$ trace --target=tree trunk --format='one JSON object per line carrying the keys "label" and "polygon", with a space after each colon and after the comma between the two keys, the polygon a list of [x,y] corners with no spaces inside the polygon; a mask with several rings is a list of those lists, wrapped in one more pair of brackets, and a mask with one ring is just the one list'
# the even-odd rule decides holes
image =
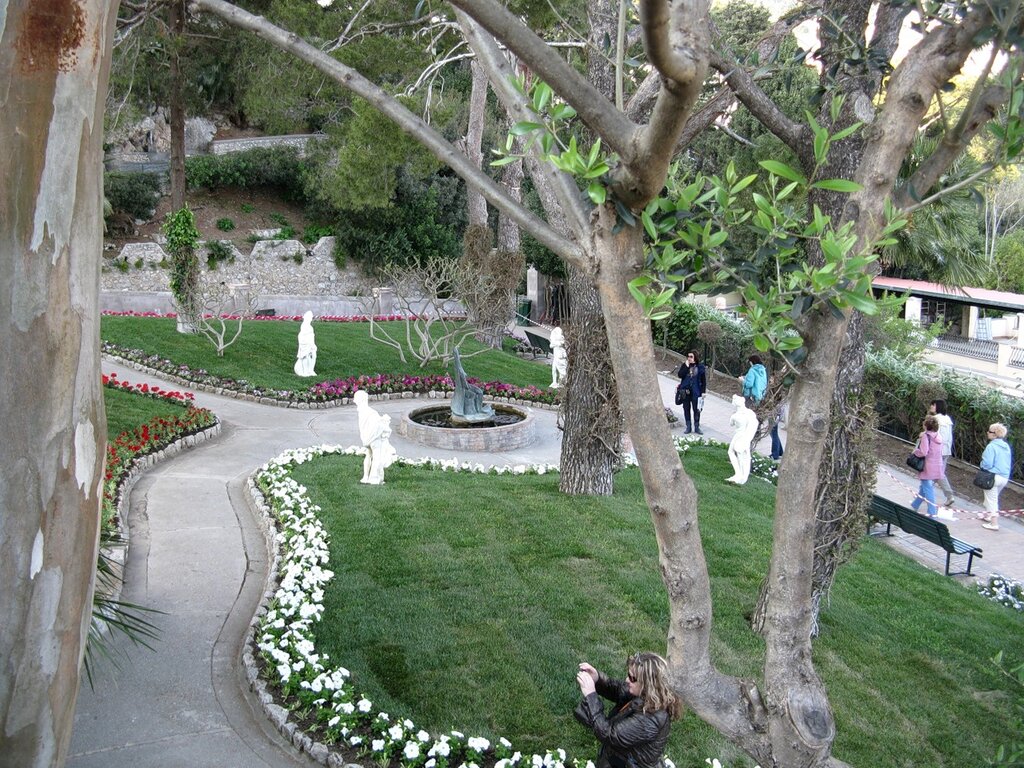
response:
{"label": "tree trunk", "polygon": [[560,491],[574,495],[611,495],[613,488],[613,475],[619,459],[622,421],[600,298],[590,278],[575,267],[569,265],[567,282],[571,309],[570,320],[566,327],[567,370],[564,388],[565,395],[560,406],[560,421],[563,431],[560,461]]}
{"label": "tree trunk", "polygon": [[185,206],[185,191],[186,187],[185,168],[185,112],[182,91],[182,77],[180,67],[180,53],[184,42],[185,20],[186,13],[183,0],[173,0],[168,8],[170,37],[170,124],[170,182],[171,210],[177,211]]}
{"label": "tree trunk", "polygon": [[98,0],[16,0],[0,5],[0,133],[6,142],[0,160],[4,193],[0,195],[0,384],[0,634],[0,766],[34,767],[62,765],[69,747],[81,662],[91,616],[103,473],[105,420],[99,371],[99,256],[102,250],[102,126],[116,4]]}
{"label": "tree trunk", "polygon": [[[560,463],[561,470],[560,489],[565,493],[577,495],[611,495],[613,488],[613,476],[621,452],[622,417],[619,407],[614,373],[609,355],[608,338],[599,294],[591,278],[571,264],[567,269],[567,291],[569,299],[570,319],[565,329],[568,358],[565,392],[560,411],[563,435]],[[603,57],[593,51],[601,51],[607,33],[609,40],[616,40],[617,0],[598,0],[589,5],[591,54],[588,61],[588,77],[607,97],[614,95],[614,70]]]}

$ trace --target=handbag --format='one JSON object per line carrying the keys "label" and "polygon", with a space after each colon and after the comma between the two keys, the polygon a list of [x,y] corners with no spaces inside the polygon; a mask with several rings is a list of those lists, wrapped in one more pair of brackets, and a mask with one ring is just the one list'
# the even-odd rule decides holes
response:
{"label": "handbag", "polygon": [[675,395],[675,404],[680,405],[690,399],[691,391],[689,388],[685,388],[680,385],[676,390]]}
{"label": "handbag", "polygon": [[995,483],[995,474],[989,470],[979,469],[973,480],[973,484],[981,489],[988,490],[993,488]]}
{"label": "handbag", "polygon": [[906,459],[906,464],[917,472],[923,471],[925,464],[925,457],[921,457],[911,452]]}

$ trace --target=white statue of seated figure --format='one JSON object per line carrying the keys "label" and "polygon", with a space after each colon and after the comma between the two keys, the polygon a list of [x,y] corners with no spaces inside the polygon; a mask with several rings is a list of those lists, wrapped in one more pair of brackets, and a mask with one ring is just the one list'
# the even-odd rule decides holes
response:
{"label": "white statue of seated figure", "polygon": [[389,440],[391,434],[390,415],[382,415],[368,405],[368,393],[363,390],[358,390],[352,395],[357,408],[359,435],[366,452],[361,483],[368,484],[384,484],[384,470],[394,463],[397,455]]}
{"label": "white statue of seated figure", "polygon": [[731,400],[736,409],[730,419],[730,424],[736,430],[730,442],[728,452],[730,460],[734,470],[734,475],[726,480],[741,485],[746,483],[750,473],[752,440],[757,430],[758,422],[756,415],[752,410],[746,407],[744,398],[739,395],[734,395]]}
{"label": "white statue of seated figure", "polygon": [[560,327],[555,327],[551,333],[549,341],[552,351],[552,379],[551,388],[559,388],[561,381],[565,377],[567,370],[567,351],[565,347],[564,336],[563,332]]}

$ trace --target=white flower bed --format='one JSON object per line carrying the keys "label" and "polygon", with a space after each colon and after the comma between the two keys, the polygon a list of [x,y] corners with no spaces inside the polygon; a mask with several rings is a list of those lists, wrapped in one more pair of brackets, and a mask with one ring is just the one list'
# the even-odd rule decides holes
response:
{"label": "white flower bed", "polygon": [[[310,501],[305,488],[290,477],[293,467],[327,454],[364,455],[364,448],[327,445],[287,451],[265,465],[253,476],[278,522],[279,584],[267,609],[256,625],[256,644],[271,676],[291,709],[311,713],[319,723],[318,737],[326,743],[343,743],[383,765],[393,759],[410,768],[480,768],[481,763],[494,761],[495,768],[566,768],[568,758],[562,748],[527,756],[513,749],[511,743],[502,737],[493,745],[485,738],[465,735],[457,731],[434,737],[408,719],[394,720],[385,712],[376,712],[372,702],[354,690],[349,670],[332,664],[326,654],[316,653],[311,629],[323,616],[324,585],[335,575],[325,567],[329,560],[328,537],[317,515],[321,509]],[[400,465],[461,472],[522,475],[558,472],[557,465],[541,464],[491,467],[449,460],[397,458]],[[592,760],[583,763],[574,758],[568,764],[577,768],[595,768]],[[680,450],[687,450],[686,441],[680,442]],[[676,768],[666,757],[666,768]]]}

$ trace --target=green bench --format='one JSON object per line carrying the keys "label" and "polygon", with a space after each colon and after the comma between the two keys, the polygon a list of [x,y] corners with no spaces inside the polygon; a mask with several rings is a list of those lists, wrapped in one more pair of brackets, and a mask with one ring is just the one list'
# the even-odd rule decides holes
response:
{"label": "green bench", "polygon": [[952,554],[968,555],[967,568],[963,573],[970,576],[974,557],[982,558],[982,549],[953,537],[945,524],[897,503],[875,495],[872,500],[868,515],[868,533],[870,534],[873,519],[886,525],[885,535],[891,535],[891,525],[896,525],[904,531],[937,545],[946,551],[945,575],[950,575],[950,559]]}
{"label": "green bench", "polygon": [[535,359],[538,351],[546,356],[551,356],[552,349],[548,339],[538,335],[528,330],[524,330],[524,333],[530,346],[535,350],[534,355]]}

